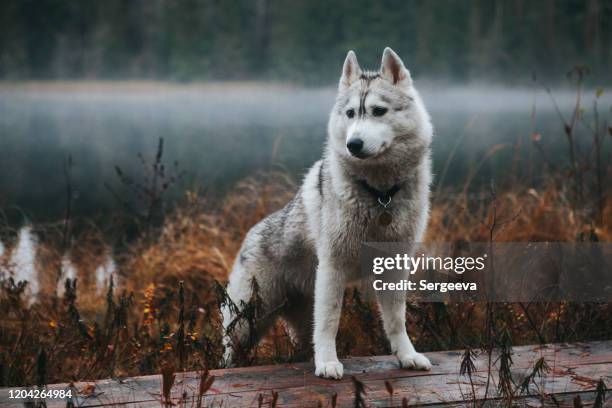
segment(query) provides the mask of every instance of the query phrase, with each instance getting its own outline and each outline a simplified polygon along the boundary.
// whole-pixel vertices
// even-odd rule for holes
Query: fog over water
[[[335,88],[306,89],[270,84],[245,83],[177,85],[158,83],[118,83],[2,85],[0,91],[0,209],[18,208],[34,221],[61,219],[65,206],[65,176],[62,165],[68,154],[73,157],[72,182],[74,190],[74,212],[78,215],[96,215],[116,211],[117,204],[104,185],[119,186],[114,168],[116,164],[137,179],[142,173],[137,154],[153,158],[158,138],[165,138],[165,159],[169,164],[176,160],[185,175],[174,193],[177,198],[185,188],[207,187],[220,194],[238,181],[258,171],[273,168],[285,170],[298,178],[320,156],[326,132],[327,119],[335,97]],[[456,150],[443,181],[445,188],[459,185],[469,170],[495,145],[521,143],[524,157],[536,154],[531,146],[531,133],[542,134],[541,142],[550,157],[564,160],[566,148],[562,124],[548,95],[538,86],[520,89],[497,86],[457,86],[438,83],[416,83],[431,114],[436,133],[433,147],[434,167],[438,177],[455,145]],[[490,160],[492,164],[482,171],[481,178],[500,177],[499,173],[513,156],[512,149],[507,149]],[[556,102],[568,120],[575,100],[575,89],[552,90]],[[588,115],[596,91],[587,89],[582,97]],[[611,99],[605,92],[599,102],[601,113],[609,112]]]
[[[0,206],[4,219],[18,227],[18,233],[8,251],[0,240],[0,260],[11,263],[16,279],[29,281],[28,293],[35,295],[40,291],[36,258],[38,239],[29,222],[62,220],[66,204],[66,176],[62,168],[69,153],[73,157],[72,180],[73,214],[93,218],[118,212],[121,206],[104,185],[122,191],[114,167],[118,166],[137,179],[144,173],[137,155],[141,153],[150,161],[154,155],[158,138],[165,139],[164,158],[172,172],[174,160],[185,175],[168,198],[178,199],[186,188],[208,187],[219,198],[237,182],[261,170],[277,169],[291,173],[297,181],[310,165],[320,157],[326,135],[327,119],[335,97],[335,88],[305,89],[278,85],[246,84],[172,85],[156,83],[60,83],[0,86]],[[566,159],[567,147],[562,123],[549,96],[541,89],[514,89],[497,86],[453,86],[426,82],[418,86],[436,127],[433,152],[436,183],[451,190],[461,188],[468,173],[474,169],[490,149],[497,145],[521,146],[521,161],[516,165],[515,150],[507,146],[479,168],[477,178],[482,183],[494,178],[502,181],[512,172],[537,185],[543,161],[532,145],[532,133],[540,134],[542,147],[548,159],[562,163]],[[95,268],[95,287],[99,294],[103,293],[116,266],[110,248]],[[562,112],[569,120],[575,101],[575,89],[553,90],[554,99]],[[587,89],[582,96],[586,118],[578,134],[585,137],[596,91]],[[80,275],[67,254],[62,260],[63,280]],[[611,98],[605,94],[598,101],[602,118],[609,117]],[[579,140],[586,152],[591,139]],[[60,282],[55,290],[61,294],[64,289]]]

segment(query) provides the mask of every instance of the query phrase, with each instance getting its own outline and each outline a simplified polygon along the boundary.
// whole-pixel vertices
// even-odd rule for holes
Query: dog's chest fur
[[[388,211],[392,214],[393,220],[389,226],[380,225],[379,218],[384,209],[378,202],[377,198],[361,186],[357,180],[340,171],[328,157],[317,163],[311,170],[307,176],[301,193],[304,204],[310,238],[317,248],[319,256],[329,257],[329,261],[346,274],[348,278],[361,278],[359,263],[362,244],[366,242],[413,242],[420,241],[428,210],[428,185],[427,174],[420,174],[428,171],[427,165],[420,166],[411,173],[404,175],[400,189],[393,197]]]

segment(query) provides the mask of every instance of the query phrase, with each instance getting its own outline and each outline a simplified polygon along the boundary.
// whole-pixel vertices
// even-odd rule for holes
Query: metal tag
[[[389,211],[385,210],[378,216],[378,221],[381,226],[386,226],[390,225],[393,219],[392,215]]]

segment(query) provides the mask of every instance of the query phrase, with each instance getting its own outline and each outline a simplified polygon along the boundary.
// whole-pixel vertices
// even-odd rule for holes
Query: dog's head
[[[361,71],[354,51],[349,51],[343,66],[336,102],[331,114],[328,128],[330,137],[329,143],[334,151],[342,157],[352,161],[366,163],[371,162],[382,163],[388,160],[398,160],[422,155],[431,142],[432,132],[429,116],[414,85],[410,74],[397,54],[389,48],[384,49],[381,66],[378,72]]]

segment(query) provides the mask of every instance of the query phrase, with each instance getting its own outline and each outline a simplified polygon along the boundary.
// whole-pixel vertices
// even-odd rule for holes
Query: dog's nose
[[[354,155],[356,155],[360,154],[363,147],[363,140],[359,138],[351,138],[347,143],[347,147],[350,153]]]

